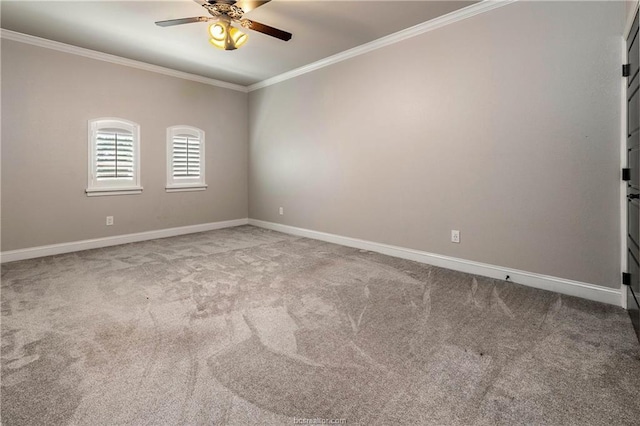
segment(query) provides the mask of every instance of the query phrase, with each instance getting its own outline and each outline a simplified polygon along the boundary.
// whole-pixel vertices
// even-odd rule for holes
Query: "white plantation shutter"
[[[104,195],[136,194],[141,192],[139,164],[139,127],[136,123],[116,118],[103,118],[89,121],[89,170],[87,196]]]
[[[133,143],[133,135],[117,129],[105,129],[97,132],[96,143],[96,178],[98,181],[108,179],[115,179],[132,181],[134,178],[134,165],[135,155]]]
[[[200,178],[200,148],[201,144],[199,138],[187,135],[178,135],[173,137],[172,162],[172,174],[174,179],[191,178]]]
[[[167,192],[203,190],[207,187],[205,181],[205,147],[204,132],[197,128],[189,126],[180,125],[167,128]]]

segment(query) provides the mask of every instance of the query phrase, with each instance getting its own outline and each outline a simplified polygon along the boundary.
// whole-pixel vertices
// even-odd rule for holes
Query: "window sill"
[[[166,192],[170,193],[171,192],[175,192],[196,191],[202,191],[206,190],[208,186],[206,185],[196,184],[198,185],[182,186],[166,186]]]
[[[120,188],[98,188],[86,189],[86,195],[90,197],[99,196],[104,196],[127,195],[132,195],[141,194],[143,189],[142,187],[124,187]]]

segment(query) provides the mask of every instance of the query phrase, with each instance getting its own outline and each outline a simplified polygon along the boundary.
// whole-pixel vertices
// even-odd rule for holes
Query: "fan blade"
[[[270,0],[263,1],[253,0],[240,0],[235,3],[235,5],[239,7],[246,13],[263,5],[269,2]]]
[[[179,19],[175,19],[160,21],[155,22],[156,25],[163,27],[173,26],[176,25],[192,23],[201,22],[207,22],[210,18],[202,16],[198,17],[184,18]]]
[[[286,41],[290,40],[292,38],[292,34],[264,24],[246,19],[243,19],[241,22],[243,27],[266,34],[273,37]]]

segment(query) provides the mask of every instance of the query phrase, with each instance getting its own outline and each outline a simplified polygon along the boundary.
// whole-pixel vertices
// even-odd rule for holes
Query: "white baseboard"
[[[375,252],[391,256],[454,270],[502,280],[508,275],[513,282],[527,286],[614,305],[621,306],[622,290],[560,278],[498,266],[431,253],[369,241],[342,236],[253,219],[249,219],[248,224],[285,233]]]
[[[161,238],[201,232],[237,226],[248,224],[248,218],[238,219],[194,225],[170,228],[115,236],[65,243],[49,245],[23,249],[7,251],[0,253],[0,263],[10,262],[79,251],[106,247]]]
[[[248,224],[281,232],[375,252],[391,256],[415,261],[449,269],[497,279],[504,279],[507,274],[513,282],[528,286],[614,305],[621,306],[622,294],[621,290],[560,278],[498,266],[385,244],[269,222],[244,218],[233,220],[179,227],[94,239],[0,252],[0,263],[10,262],[104,247],[220,229]]]

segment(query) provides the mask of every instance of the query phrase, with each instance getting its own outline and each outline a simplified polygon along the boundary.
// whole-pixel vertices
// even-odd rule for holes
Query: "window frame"
[[[207,189],[206,178],[205,134],[204,130],[192,126],[184,125],[176,125],[167,128],[166,150],[167,160],[167,175],[166,192],[199,191],[203,191]],[[174,178],[173,173],[173,144],[175,136],[184,136],[198,138],[200,142],[199,146],[200,164],[200,176],[197,178]]]
[[[112,117],[104,117],[102,118],[92,119],[88,121],[88,147],[89,151],[88,160],[88,183],[85,193],[90,196],[125,195],[140,194],[143,189],[140,182],[140,127],[137,123],[124,119]],[[102,129],[117,129],[133,134],[133,177],[132,181],[104,180],[100,181],[96,178],[97,160],[97,145],[96,141],[97,133]]]

